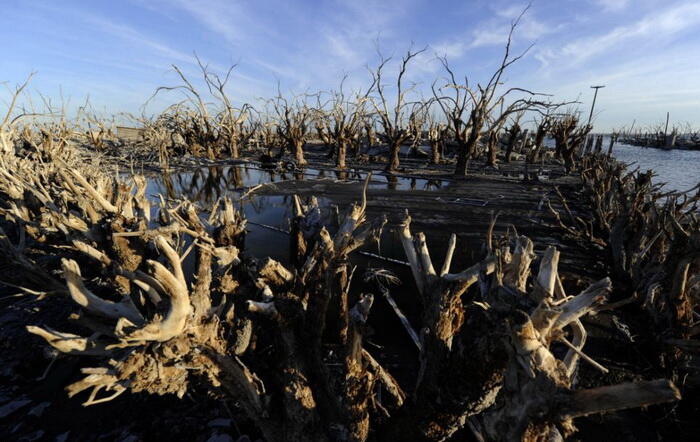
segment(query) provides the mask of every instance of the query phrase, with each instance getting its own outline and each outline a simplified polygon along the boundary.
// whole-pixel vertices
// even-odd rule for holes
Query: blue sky
[[[357,0],[299,1],[233,0],[1,0],[0,35],[5,47],[0,60],[0,80],[11,86],[24,79],[29,72],[38,71],[31,88],[56,101],[67,96],[74,107],[89,95],[94,108],[111,113],[136,112],[158,86],[177,83],[170,64],[178,64],[187,75],[196,76],[197,68],[193,55],[194,51],[215,70],[222,71],[233,62],[238,64],[228,92],[238,102],[274,95],[278,80],[283,90],[299,92],[334,88],[345,73],[352,88],[366,83],[369,77],[365,65],[377,63],[375,44],[378,40],[384,54],[398,57],[411,45],[428,48],[411,67],[410,80],[418,84],[416,91],[427,90],[433,80],[444,75],[434,55],[446,55],[456,73],[469,76],[471,82],[486,79],[500,60],[509,23],[527,3],[509,0],[438,1],[410,0],[401,1]],[[700,123],[700,0],[534,0],[515,36],[516,51],[536,43],[525,58],[507,72],[506,84],[553,94],[561,100],[579,100],[587,111],[592,95],[590,84],[606,84],[597,101],[596,130],[604,130],[631,124],[635,118],[638,126],[661,122],[669,110],[673,121]],[[180,97],[173,94],[149,105],[148,112]]]

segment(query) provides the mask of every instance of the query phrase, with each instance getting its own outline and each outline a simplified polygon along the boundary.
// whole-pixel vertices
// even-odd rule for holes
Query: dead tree
[[[476,157],[478,152],[478,144],[483,137],[491,133],[513,114],[531,111],[541,111],[553,105],[536,98],[543,95],[522,88],[512,87],[502,92],[498,89],[502,84],[501,78],[508,68],[527,54],[532,45],[516,56],[511,56],[511,47],[513,34],[528,6],[511,25],[501,63],[485,85],[478,84],[472,90],[466,77],[463,83],[458,82],[445,57],[439,58],[448,76],[447,84],[437,90],[433,84],[433,93],[436,100],[440,105],[453,133],[457,147],[457,159],[454,176],[462,177],[466,175],[468,161]],[[511,101],[505,108],[503,107],[513,93],[519,93],[525,96]],[[501,108],[499,115],[493,116],[497,108]]]
[[[551,132],[555,142],[555,155],[559,158],[563,160],[567,172],[573,171],[576,166],[576,161],[588,134],[591,130],[591,126],[579,126],[579,121],[577,116],[573,114],[569,114],[554,119],[551,124]]]
[[[327,153],[326,157],[330,159],[334,157],[336,148],[335,148],[333,139],[330,132],[330,117],[321,102],[321,95],[319,94],[317,98],[318,102],[314,117],[314,126],[316,131],[316,135],[322,142]]]
[[[551,246],[547,249],[536,277],[530,282],[530,265],[534,257],[532,241],[523,236],[515,237],[513,252],[507,243],[498,248],[491,239],[495,218],[491,223],[487,237],[487,256],[479,263],[458,273],[450,273],[451,260],[456,246],[456,236],[452,236],[445,260],[439,272],[435,269],[423,235],[410,233],[410,219],[407,215],[401,234],[402,243],[419,291],[423,313],[420,328],[420,368],[413,399],[419,406],[407,408],[388,435],[398,439],[410,433],[414,439],[444,440],[469,420],[476,431],[490,440],[540,440],[558,435],[566,437],[574,431],[570,419],[581,415],[618,409],[619,404],[645,403],[651,396],[662,402],[678,399],[678,391],[669,381],[660,381],[604,387],[600,390],[571,390],[571,378],[580,360],[606,370],[582,352],[587,337],[579,319],[605,302],[612,282],[606,278],[593,284],[577,296],[568,297],[561,287],[558,275],[559,252]],[[562,359],[555,357],[548,348],[555,341],[564,342],[570,349]],[[468,289],[478,282],[479,294],[464,297]],[[607,403],[591,399],[607,393],[611,394]],[[456,377],[452,373],[469,373],[469,380]]]
[[[497,165],[499,148],[502,141],[502,130],[504,123],[505,125],[506,120],[500,120],[500,123],[496,126],[491,126],[487,135],[488,136],[486,149],[487,153],[487,157],[486,164],[491,167],[496,168],[499,166]]]
[[[700,374],[690,361],[697,358],[697,318],[700,302],[700,225],[695,214],[700,203],[700,194],[695,190],[687,193],[663,192],[661,184],[653,184],[651,172],[627,171],[624,165],[604,155],[590,156],[582,159],[582,177],[585,189],[584,194],[592,209],[588,216],[574,216],[565,204],[566,215],[561,215],[550,207],[564,229],[573,237],[595,234],[597,241],[611,256],[611,273],[620,286],[627,286],[627,291],[638,294],[623,302],[638,304],[649,319],[644,324],[650,326],[636,332],[655,346],[653,361],[658,361],[660,370],[664,370],[669,377],[690,379],[690,386],[700,379]]]
[[[258,144],[264,147],[268,156],[271,156],[272,148],[279,146],[281,148],[283,141],[278,134],[277,123],[271,111],[265,110],[259,117],[259,123],[257,126],[257,132]]]
[[[278,156],[281,159],[286,149],[293,153],[297,166],[304,166],[306,162],[303,149],[309,134],[309,127],[312,122],[313,116],[313,109],[307,105],[306,99],[305,95],[292,97],[291,101],[282,96],[279,90],[278,95],[270,102],[277,120],[276,132],[282,142]]]
[[[430,103],[414,103],[413,111],[410,113],[408,125],[408,131],[411,136],[410,154],[414,157],[420,155],[419,148],[423,140],[423,134],[427,119]]]
[[[410,133],[407,129],[406,125],[411,116],[406,114],[408,109],[415,111],[415,106],[406,100],[406,94],[410,92],[412,88],[406,89],[403,83],[408,65],[415,57],[424,52],[426,48],[416,51],[408,50],[406,54],[402,59],[396,82],[396,91],[393,101],[389,96],[383,80],[384,69],[391,58],[385,58],[380,54],[381,59],[379,64],[375,69],[370,71],[372,78],[372,82],[375,86],[378,97],[374,97],[370,100],[379,119],[383,130],[382,136],[389,149],[389,162],[385,170],[392,172],[396,171],[400,165],[399,155],[401,146],[411,137]]]
[[[218,129],[211,115],[211,111],[203,95],[190,81],[178,66],[172,65],[173,69],[181,80],[182,84],[171,86],[162,86],[158,87],[146,104],[162,92],[175,91],[183,91],[186,97],[186,106],[170,106],[164,114],[171,110],[175,111],[168,117],[178,121],[174,124],[183,128],[185,141],[195,155],[199,154],[202,150],[206,151],[208,159],[214,159],[217,155],[217,141],[219,137]],[[206,70],[204,73],[206,78]]]
[[[509,130],[508,131],[508,139],[505,154],[504,161],[508,164],[511,160],[512,153],[516,146],[522,134],[522,130],[519,123],[520,118],[522,118],[522,114],[520,114],[515,117]]]
[[[358,92],[352,101],[347,98],[344,89],[345,78],[343,78],[337,91],[331,91],[330,109],[328,113],[330,123],[328,126],[329,135],[336,149],[335,155],[337,168],[342,169],[346,169],[346,159],[348,148],[358,140],[363,121],[367,112],[366,106],[369,99],[369,95],[375,87],[374,82],[369,86],[365,92]]]
[[[228,151],[230,157],[234,159],[239,158],[239,151],[241,146],[246,144],[251,137],[253,133],[254,126],[246,125],[250,118],[250,114],[253,107],[245,102],[240,108],[234,106],[225,90],[235,65],[231,66],[223,79],[215,73],[208,71],[210,70],[197,59],[203,74],[205,82],[211,95],[219,100],[221,109],[215,119],[219,129],[220,142],[223,148]]]
[[[365,224],[365,203],[351,206],[337,233],[332,238],[323,227],[308,238],[313,245],[304,250],[304,262],[296,275],[272,260],[242,262],[240,255],[245,222],[227,199],[216,205],[206,221],[199,217],[193,205],[183,202],[174,206],[163,205],[157,218],[161,226],[149,226],[143,191],[132,192],[122,182],[105,182],[102,178],[58,167],[36,175],[39,197],[51,195],[29,209],[38,237],[52,235],[51,247],[61,244],[67,256],[60,263],[70,297],[81,311],[81,326],[90,331],[81,336],[34,324],[27,328],[62,353],[95,357],[104,364],[82,370],[86,377],[68,387],[70,396],[90,391],[85,406],[109,401],[129,390],[183,396],[191,382],[203,383],[233,396],[268,440],[333,439],[365,440],[368,435],[370,414],[377,413],[376,388],[383,384],[399,403],[403,400],[401,390],[393,379],[362,346],[363,326],[372,304],[372,294],[365,294],[349,305],[348,287],[353,274],[346,255],[377,235],[385,220]],[[329,369],[321,344],[328,306],[330,302],[340,303],[343,327],[337,337],[339,370]],[[21,201],[22,196],[7,192],[19,185],[31,190],[29,181],[16,182],[14,173],[27,173],[22,169],[7,172],[0,183],[6,203]],[[186,275],[181,262],[188,253],[195,254],[195,275]],[[263,347],[266,340],[278,349],[273,358],[260,364],[269,352],[255,349],[251,341]],[[58,195],[83,211],[69,213],[64,205],[54,205]],[[92,282],[97,274],[103,282],[99,287]],[[51,233],[56,224],[62,227],[59,235]],[[109,183],[122,190],[113,194]]]
[[[183,139],[183,143],[193,155],[199,155],[205,152],[208,158],[212,159],[226,154],[232,158],[238,158],[240,147],[250,140],[255,125],[248,124],[253,108],[247,102],[236,108],[226,90],[236,65],[231,66],[222,77],[214,72],[195,55],[206,89],[205,91],[199,91],[178,66],[172,65],[182,83],[174,86],[162,86],[156,89],[149,101],[162,92],[175,91],[183,92],[186,98],[185,102],[169,107],[161,115],[159,119],[163,126],[172,136],[176,134]],[[215,104],[209,103],[207,98],[215,100]]]
[[[71,302],[79,312],[73,333],[65,332],[36,322],[26,328],[63,354],[88,357],[95,365],[81,370],[85,377],[68,386],[69,396],[87,394],[85,405],[107,402],[129,391],[182,396],[194,385],[235,399],[241,411],[268,440],[444,440],[468,423],[478,435],[494,440],[540,440],[573,434],[572,419],[584,415],[678,400],[678,391],[670,381],[659,380],[575,390],[570,381],[580,361],[605,369],[584,353],[586,334],[580,319],[603,306],[612,287],[607,277],[575,296],[568,296],[562,287],[557,268],[559,253],[551,246],[544,252],[536,277],[533,272],[534,244],[525,236],[493,240],[494,218],[486,235],[486,256],[476,264],[454,274],[449,268],[457,245],[454,234],[439,273],[434,267],[424,235],[411,233],[408,215],[401,226],[401,241],[418,290],[421,310],[417,336],[419,359],[415,385],[402,386],[363,343],[374,297],[371,293],[350,294],[354,271],[349,256],[354,250],[378,238],[386,219],[366,220],[368,175],[360,203],[350,205],[331,236],[319,218],[318,205],[297,200],[291,235],[295,266],[291,269],[271,259],[256,260],[244,255],[245,220],[228,199],[222,199],[203,217],[190,201],[162,201],[153,219],[144,177],[118,178],[75,157],[70,164],[6,155],[0,168],[0,216],[19,233],[17,243],[0,238],[3,255],[14,256],[14,271],[35,279],[37,271],[53,289],[58,273],[66,282],[47,302]],[[565,355],[550,350],[555,341],[567,346]],[[182,263],[188,255],[195,261],[191,275]]]
[[[607,149],[607,154],[609,157],[612,156],[613,148],[619,137],[620,133],[619,131],[613,131],[610,135],[609,142],[608,151]]]
[[[365,115],[362,122],[363,127],[366,140],[366,144],[368,148],[372,147],[378,144],[378,140],[375,127],[375,118],[371,115]]]
[[[541,117],[539,121],[536,121],[537,129],[535,133],[535,137],[533,143],[533,147],[526,157],[527,162],[531,163],[535,163],[539,161],[542,150],[544,146],[544,139],[549,132],[551,125],[551,121],[550,116],[546,115]]]
[[[448,137],[448,129],[445,124],[436,122],[435,116],[429,113],[427,121],[428,128],[427,130],[428,140],[431,150],[431,164],[440,164],[443,156],[445,147]]]

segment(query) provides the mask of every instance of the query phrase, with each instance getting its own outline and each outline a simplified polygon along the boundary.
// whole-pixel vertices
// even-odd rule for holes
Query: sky
[[[509,25],[528,3],[510,0],[291,0],[0,0],[0,38],[4,43],[0,59],[1,111],[7,101],[8,89],[23,81],[30,72],[37,72],[30,86],[31,94],[74,108],[88,99],[95,110],[106,114],[154,112],[183,98],[176,93],[164,94],[142,107],[157,88],[179,83],[171,66],[175,64],[200,87],[195,54],[215,72],[224,73],[231,64],[236,64],[227,92],[237,104],[275,95],[278,87],[288,94],[335,89],[346,74],[348,90],[366,86],[370,78],[367,68],[378,64],[377,50],[392,60],[386,75],[396,74],[398,61],[408,48],[427,49],[411,63],[406,79],[415,85],[415,94],[429,94],[431,83],[445,84],[443,70],[437,56],[446,56],[453,71],[473,84],[486,81],[500,62]],[[605,85],[598,95],[594,122],[598,132],[632,125],[643,127],[663,122],[670,111],[672,123],[700,123],[700,0],[534,0],[521,20],[513,39],[514,54],[534,45],[504,76],[505,87],[512,86],[555,95],[556,101],[577,101],[586,118],[593,94],[590,85]]]

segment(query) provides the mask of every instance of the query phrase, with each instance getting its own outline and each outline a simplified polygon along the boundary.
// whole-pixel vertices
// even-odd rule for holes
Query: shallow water
[[[353,171],[339,172],[320,169],[308,168],[303,172],[281,172],[262,169],[256,166],[240,165],[202,167],[191,171],[172,173],[169,178],[163,177],[149,181],[148,193],[153,196],[161,194],[169,198],[176,198],[180,196],[186,196],[195,201],[206,204],[211,204],[224,195],[237,196],[243,190],[259,184],[274,183],[291,180],[312,179],[323,179],[347,181],[363,181],[366,177],[367,173],[363,171]],[[407,190],[430,190],[439,189],[448,183],[444,180],[435,179],[411,178],[396,176],[374,175],[369,186],[372,189]]]
[[[666,183],[665,190],[684,191],[690,189],[700,183],[700,151],[678,150],[666,150],[627,145],[618,143],[613,147],[613,155],[619,160],[629,164],[631,168],[639,167],[642,172],[653,168],[657,175],[654,181]]]
[[[177,199],[184,196],[199,203],[205,210],[213,205],[217,199],[227,195],[236,201],[249,188],[260,184],[275,183],[289,180],[316,179],[363,181],[367,172],[353,171],[339,172],[310,168],[301,173],[272,171],[249,165],[234,165],[203,167],[190,171],[176,172],[167,177],[161,177],[149,181],[148,193],[154,197],[160,194],[167,198]],[[285,234],[260,225],[262,224],[288,231],[292,211],[292,200],[289,196],[256,195],[237,204],[249,221],[249,234],[246,242],[249,253],[259,257],[269,256],[283,262],[287,261],[287,239]],[[686,190],[700,183],[700,151],[673,150],[669,151],[616,144],[613,152],[616,158],[644,171],[652,167],[657,173],[656,182],[665,182],[667,190]],[[374,175],[370,183],[370,189],[405,190],[437,190],[449,187],[450,182],[438,179],[409,178],[383,175]],[[382,240],[382,255],[403,260],[403,252],[396,235],[384,234]],[[321,198],[319,202],[326,213],[332,202],[329,198]],[[431,236],[444,237],[443,232],[431,232],[428,228],[425,232],[430,241]],[[434,244],[439,254],[445,244]],[[341,213],[345,207],[339,207]]]
[[[289,228],[289,222],[293,214],[293,200],[291,196],[259,194],[241,200],[240,196],[253,186],[290,180],[317,179],[364,181],[367,172],[351,171],[343,173],[310,168],[301,173],[272,171],[249,165],[234,165],[203,167],[190,171],[181,171],[149,180],[147,191],[154,199],[161,195],[165,198],[176,199],[186,197],[200,205],[204,213],[220,198],[226,196],[231,197],[248,221],[245,249],[248,256],[260,258],[270,257],[285,264],[289,264],[289,236],[285,233]],[[363,282],[363,274],[367,268],[384,268],[397,275],[402,284],[390,287],[390,292],[401,309],[413,324],[417,324],[420,312],[416,295],[417,291],[409,268],[403,265],[354,253],[350,261],[359,268],[351,286],[351,296],[356,296],[363,291],[376,292],[376,288]],[[415,348],[387,301],[377,296],[370,317],[370,325],[383,333],[369,339],[382,348],[383,358],[406,360],[415,357]],[[369,188],[396,191],[415,189],[427,191],[450,188],[451,182],[437,179],[390,177],[383,175],[373,175]],[[436,267],[441,266],[449,234],[439,227],[432,227],[427,219],[421,220],[419,213],[414,213],[414,222],[421,223]],[[365,246],[364,250],[402,261],[406,260],[398,234],[388,225],[384,230],[379,246],[375,244]],[[460,238],[451,271],[459,271],[478,261],[481,252],[482,240]],[[330,224],[332,204],[340,204],[336,194],[317,195],[326,226]],[[621,160],[629,161],[624,155],[641,148],[618,148],[616,152]],[[421,211],[423,217],[431,217],[431,211]],[[339,207],[341,213],[347,208]],[[657,151],[664,155],[669,152]]]
[[[613,148],[613,156],[619,160],[629,165],[630,171],[637,167],[643,172],[653,168],[656,175],[654,179],[654,183],[666,183],[663,190],[670,191],[687,191],[700,183],[700,151],[681,150],[679,149],[667,150],[616,143]],[[605,136],[602,144],[603,152],[607,152],[610,138]],[[545,145],[554,148],[554,139],[545,139]]]
[[[343,173],[309,168],[302,173],[282,173],[247,165],[229,165],[204,167],[191,171],[176,172],[168,176],[163,176],[149,180],[147,192],[154,200],[160,195],[166,198],[175,199],[186,197],[198,203],[205,211],[215,203],[217,199],[226,196],[231,197],[239,209],[243,211],[248,221],[248,234],[246,238],[246,250],[257,258],[269,256],[282,262],[288,262],[288,239],[285,233],[266,227],[271,226],[285,231],[289,229],[289,221],[293,215],[293,201],[291,196],[262,195],[256,194],[240,202],[239,197],[252,187],[260,184],[277,183],[288,180],[311,179],[323,179],[347,181],[364,181],[367,172],[351,171]],[[437,179],[404,178],[374,175],[369,184],[370,189],[407,190],[437,190],[448,186],[449,182]],[[387,230],[382,239],[382,255],[396,259],[404,259],[400,244]],[[328,221],[332,200],[318,196],[318,201],[324,215]],[[341,213],[346,208],[338,207]]]
[[[185,196],[196,202],[206,211],[220,198],[226,196],[232,197],[236,206],[243,211],[248,222],[245,246],[247,255],[259,258],[270,257],[283,263],[289,263],[289,236],[283,232],[289,230],[289,222],[293,214],[293,200],[291,196],[256,194],[243,200],[239,198],[250,187],[262,184],[301,179],[320,179],[362,181],[366,178],[366,172],[348,172],[344,174],[316,169],[306,169],[304,173],[280,173],[245,165],[203,167],[193,171],[177,172],[165,177],[159,177],[149,181],[147,191],[155,201],[162,194],[164,198],[177,199]],[[409,268],[403,265],[358,254],[353,254],[350,261],[359,268],[351,286],[351,294],[356,296],[359,292],[374,289],[361,281],[363,274],[367,268],[384,268],[396,274],[402,281],[401,285],[391,287],[391,293],[402,310],[412,321],[417,320],[418,310],[415,295],[416,291]],[[372,341],[383,348],[382,353],[386,359],[413,357],[413,344],[387,302],[377,297],[370,316],[370,323],[374,328],[383,330],[381,338],[376,336]],[[450,183],[440,180],[415,179],[374,175],[369,188],[401,191],[410,189],[433,190],[447,187]],[[383,232],[379,248],[377,244],[367,245],[362,249],[393,259],[405,260],[402,246],[396,233],[387,227]],[[330,225],[331,207],[334,203],[332,195],[323,196],[319,195],[317,199],[326,225]],[[426,228],[429,246],[437,258],[443,256],[445,244],[434,239],[438,234]],[[464,257],[457,253],[453,263],[453,269],[464,265]],[[341,213],[347,208],[339,207]],[[436,264],[441,265],[441,257]]]
[[[320,179],[363,181],[367,173],[353,171],[342,173],[309,168],[302,173],[270,171],[247,165],[229,165],[225,166],[204,167],[191,171],[174,173],[167,177],[161,177],[149,181],[147,193],[156,199],[159,194],[166,198],[177,199],[184,196],[198,203],[205,211],[223,196],[232,197],[237,207],[243,211],[248,221],[245,247],[247,255],[260,258],[270,257],[284,263],[289,263],[289,236],[283,232],[289,230],[289,221],[293,215],[293,201],[291,196],[255,194],[242,201],[238,198],[252,186],[289,180]],[[692,187],[700,178],[700,152],[669,151],[617,145],[614,152],[617,158],[626,162],[636,162],[642,170],[652,167],[658,171],[658,180],[668,182],[668,189],[683,190]],[[384,364],[391,368],[403,367],[394,374],[410,383],[413,375],[406,362],[415,360],[416,352],[414,345],[387,301],[378,294],[369,318],[370,327],[382,332],[368,338],[373,347],[379,351]],[[416,295],[417,291],[409,268],[402,265],[353,253],[351,263],[359,267],[351,286],[351,298],[362,292],[370,291],[376,294],[375,288],[363,282],[363,274],[367,268],[382,268],[393,272],[401,281],[400,285],[390,287],[391,295],[412,324],[418,324],[420,311]],[[450,187],[450,181],[433,180],[375,175],[370,183],[371,189],[404,190],[417,189],[430,191]],[[403,248],[396,232],[387,226],[382,235],[380,245],[365,246],[365,250],[393,259],[405,260]],[[428,225],[423,229],[437,268],[442,264],[448,233],[432,228]],[[451,270],[458,271],[477,261],[481,244],[466,244],[460,239]],[[318,197],[326,223],[330,225],[330,207],[334,203],[332,194]],[[342,214],[345,207],[338,207]],[[270,229],[267,225],[281,230]],[[466,250],[472,250],[468,256]]]

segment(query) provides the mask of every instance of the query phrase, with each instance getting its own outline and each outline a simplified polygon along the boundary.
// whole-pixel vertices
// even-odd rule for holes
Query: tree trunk
[[[294,148],[295,160],[297,164],[297,166],[302,166],[306,164],[306,161],[304,157],[303,147],[304,145],[304,141],[302,140],[296,140],[294,143]]]
[[[430,144],[431,148],[431,164],[440,164],[441,159],[440,156],[440,141],[438,140],[431,140]]]
[[[352,144],[353,148],[353,154],[355,159],[359,159],[362,153],[362,145],[361,141],[358,137],[357,139],[353,140]]]
[[[541,151],[545,136],[547,131],[544,127],[540,126],[537,131],[535,136],[534,145],[531,153],[528,157],[530,163],[533,163],[537,162]]]
[[[520,133],[520,129],[518,125],[514,125],[509,132],[509,137],[508,144],[506,149],[505,158],[504,162],[509,163],[511,160],[511,156],[518,139]]]
[[[497,166],[497,157],[499,138],[498,133],[492,132],[489,137],[488,146],[488,154],[487,165],[496,168]]]
[[[340,169],[346,169],[346,162],[347,144],[348,144],[346,140],[342,139],[343,140],[338,140],[337,144],[336,167]]]
[[[566,145],[561,146],[560,151],[562,157],[564,161],[566,171],[569,173],[573,170],[575,165],[574,156],[574,147],[569,147],[567,143],[563,143]]]
[[[230,157],[234,159],[240,158],[239,157],[239,148],[238,143],[235,139],[231,139],[229,142],[229,147]]]
[[[458,154],[457,161],[455,169],[454,176],[459,177],[464,177],[467,175],[468,163],[471,154],[475,149],[478,139],[476,138],[470,137],[465,144],[458,142]]]
[[[400,164],[399,156],[401,144],[398,140],[392,140],[390,146],[390,156],[389,163],[387,166],[386,171],[393,172],[397,171]]]
[[[467,174],[468,160],[468,156],[465,150],[461,149],[458,154],[458,156],[454,174],[457,177],[465,177]]]
[[[611,134],[608,147],[607,156],[612,156],[613,148],[615,143],[616,143],[618,136],[615,134]]]
[[[287,143],[283,143],[285,142],[281,143],[279,152],[277,156],[278,159],[282,158],[287,148]],[[291,148],[290,149],[291,151]]]
[[[374,129],[370,126],[365,126],[365,129],[367,141],[367,147],[369,148],[373,147],[376,143],[376,134]]]

